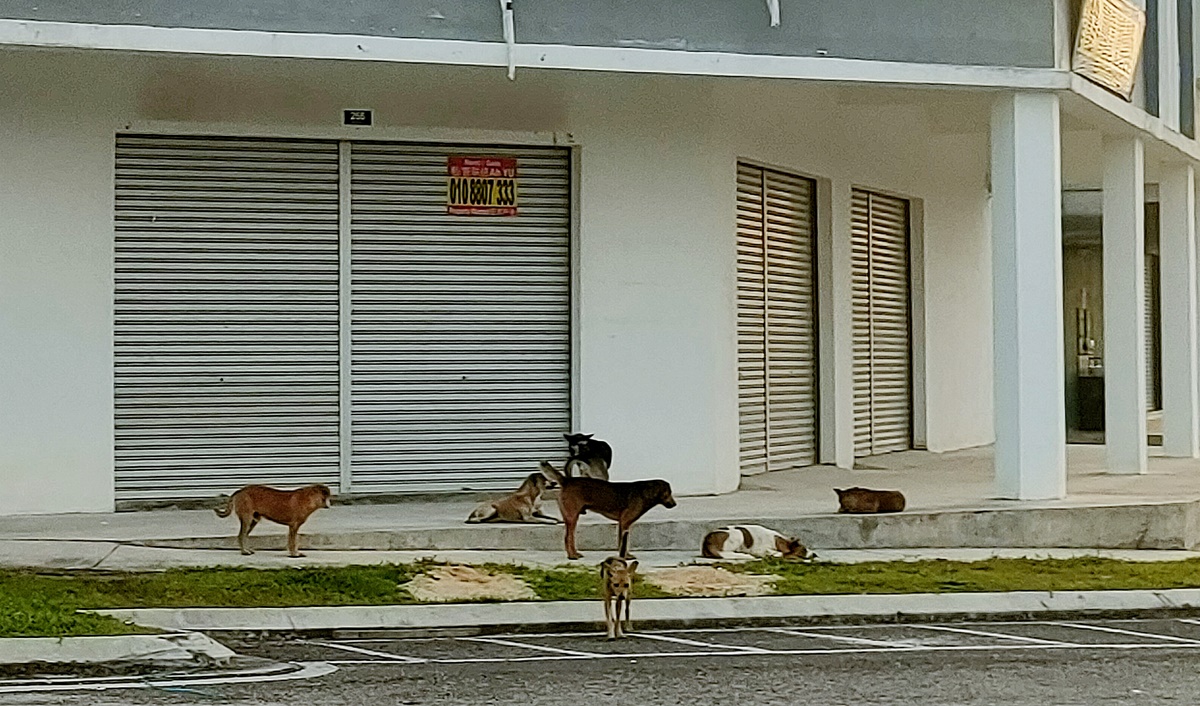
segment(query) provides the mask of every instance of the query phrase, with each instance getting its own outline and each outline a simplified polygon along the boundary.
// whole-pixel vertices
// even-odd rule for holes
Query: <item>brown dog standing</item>
[[[669,509],[676,506],[669,483],[663,480],[650,480],[630,482],[610,482],[592,478],[566,476],[546,461],[541,461],[541,468],[545,474],[560,485],[558,501],[561,516],[565,526],[565,546],[568,559],[582,558],[575,545],[575,532],[579,517],[588,510],[592,510],[618,523],[618,551],[621,558],[628,558],[628,539],[630,528],[647,511],[660,504]]]
[[[874,513],[886,513],[901,512],[905,507],[905,499],[902,493],[898,491],[886,491],[874,490],[858,487],[846,489],[835,489],[839,499],[839,513],[863,514]]]
[[[297,548],[299,528],[315,510],[330,506],[331,490],[325,484],[316,484],[289,491],[285,491],[261,485],[246,486],[234,493],[224,508],[216,509],[216,514],[223,518],[235,512],[240,522],[238,541],[243,556],[254,553],[246,547],[247,537],[262,517],[288,527],[288,555],[292,557],[303,557]]]
[[[531,473],[515,492],[505,498],[480,504],[468,517],[466,523],[499,522],[557,524],[559,520],[541,513],[541,496],[552,482],[543,473]]]
[[[628,562],[624,559],[617,557],[609,557],[601,563],[600,570],[608,639],[625,638],[625,630],[631,630],[630,608],[632,582],[638,563],[637,561]],[[621,613],[623,603],[625,614],[623,629]]]

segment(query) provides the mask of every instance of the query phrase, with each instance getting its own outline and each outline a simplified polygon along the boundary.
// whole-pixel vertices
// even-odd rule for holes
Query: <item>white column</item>
[[[1197,374],[1197,318],[1195,174],[1192,164],[1164,165],[1159,191],[1160,201],[1160,250],[1163,387],[1163,450],[1168,457],[1200,458],[1200,381]]]
[[[851,225],[851,183],[847,178],[818,181],[818,222],[817,265],[818,289],[820,385],[820,457],[822,462],[848,469],[854,466],[853,316],[852,304],[853,284]]]
[[[1104,350],[1107,469],[1111,473],[1134,474],[1145,472],[1147,463],[1145,322],[1144,279],[1145,260],[1144,235],[1144,159],[1142,141],[1135,137],[1105,137],[1104,141],[1103,210]]]
[[[1017,499],[1061,498],[1066,492],[1063,331],[1060,132],[1058,96],[1047,93],[1020,93],[1001,97],[994,106],[991,125],[992,157],[992,211],[995,427],[995,475],[999,496]]]

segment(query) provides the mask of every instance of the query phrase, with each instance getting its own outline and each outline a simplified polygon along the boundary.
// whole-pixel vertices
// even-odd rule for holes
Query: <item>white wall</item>
[[[64,62],[50,62],[31,67],[32,54],[13,59],[4,56],[5,75],[0,84],[0,371],[0,474],[5,490],[0,495],[0,514],[110,510],[113,502],[112,437],[112,136],[115,123],[111,104],[102,96],[111,89],[105,76],[68,70]]]
[[[849,184],[923,199],[927,305],[928,445],[938,451],[991,441],[990,280],[985,215],[986,133],[954,134],[932,125],[924,96],[888,95],[857,104],[857,91],[778,82],[524,71],[511,83],[494,69],[217,58],[164,58],[18,52],[1,55],[7,76],[0,102],[0,249],[0,369],[10,371],[0,383],[0,475],[17,479],[24,492],[0,498],[0,513],[110,509],[112,501],[111,247],[112,133],[121,126],[185,122],[190,129],[339,137],[357,133],[338,126],[342,107],[374,107],[377,125],[363,135],[382,139],[463,135],[495,140],[496,131],[555,132],[580,146],[580,233],[578,247],[578,429],[596,433],[616,447],[615,478],[667,477],[681,494],[727,492],[737,486],[734,180],[736,159],[747,158]]]

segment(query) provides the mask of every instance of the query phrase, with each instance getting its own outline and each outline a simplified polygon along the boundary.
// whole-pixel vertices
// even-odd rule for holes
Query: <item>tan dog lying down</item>
[[[285,491],[261,485],[246,486],[234,493],[223,508],[215,509],[216,514],[223,518],[235,512],[240,522],[238,541],[242,555],[249,555],[253,553],[246,545],[248,535],[262,518],[288,526],[288,554],[292,557],[303,557],[297,548],[299,528],[316,509],[330,507],[331,490],[324,484],[316,484],[289,491]]]
[[[503,499],[482,503],[468,516],[467,523],[498,522],[556,524],[561,520],[541,513],[541,496],[551,483],[543,473],[531,473],[515,492]]]
[[[770,557],[790,559],[806,559],[814,557],[798,539],[787,537],[778,532],[759,525],[733,525],[710,532],[705,536],[702,547],[702,556],[709,558],[726,559],[758,557]]]

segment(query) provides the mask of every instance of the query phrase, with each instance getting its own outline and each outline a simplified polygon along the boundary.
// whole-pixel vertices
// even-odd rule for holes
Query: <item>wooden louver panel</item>
[[[809,179],[739,163],[737,184],[739,425],[741,472],[745,474],[809,465],[816,461],[817,393],[816,341],[813,251],[814,224],[813,183]]]
[[[853,312],[855,442],[856,457],[909,449],[912,440],[909,234],[909,205],[905,200],[855,189],[852,196]]]

